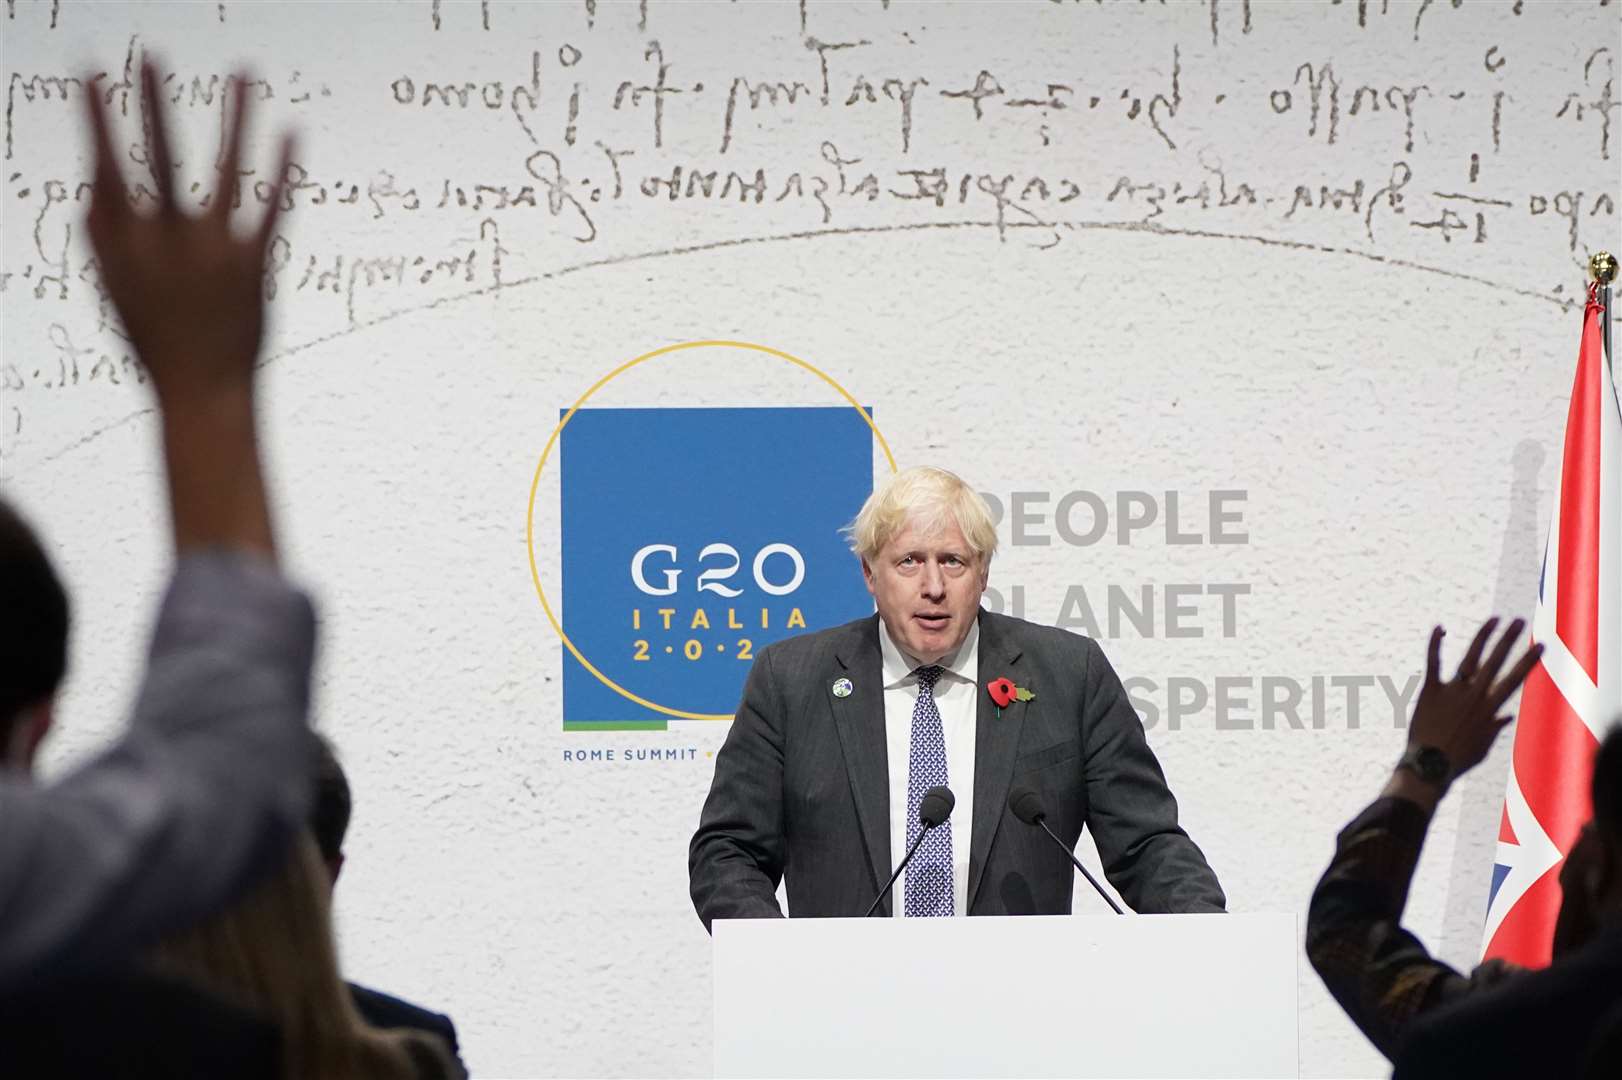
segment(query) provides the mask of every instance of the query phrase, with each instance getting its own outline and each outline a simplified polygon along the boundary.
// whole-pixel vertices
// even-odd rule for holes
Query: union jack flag
[[[1589,788],[1593,758],[1603,732],[1622,709],[1622,458],[1622,430],[1598,286],[1589,292],[1567,424],[1557,496],[1549,527],[1532,633],[1545,650],[1523,685],[1485,927],[1483,956],[1535,967],[1549,964],[1553,930],[1561,900],[1558,869],[1592,812]]]

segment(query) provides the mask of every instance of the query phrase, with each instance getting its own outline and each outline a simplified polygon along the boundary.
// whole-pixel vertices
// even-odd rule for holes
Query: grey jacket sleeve
[[[1106,876],[1137,913],[1224,912],[1225,896],[1202,852],[1178,824],[1177,805],[1119,678],[1095,642],[1087,640],[1087,691],[1083,719],[1083,756],[1089,805],[1087,826],[1094,836]]]
[[[268,564],[251,556],[212,551],[183,556],[162,603],[146,670],[129,729],[115,745],[60,782],[45,787],[0,780],[0,989],[18,986],[32,977],[118,962],[129,952],[220,907],[258,870],[274,862],[307,812],[314,754],[307,719],[315,630],[312,605]]]
[[[761,651],[750,671],[737,715],[716,760],[714,778],[689,850],[690,895],[699,916],[708,930],[713,919],[783,917],[775,895],[784,870],[786,846],[782,805],[784,757],[783,704],[772,675],[772,648]]]

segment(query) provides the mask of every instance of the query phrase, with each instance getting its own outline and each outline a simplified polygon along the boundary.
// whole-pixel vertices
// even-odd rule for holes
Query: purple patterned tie
[[[912,719],[908,775],[907,821],[907,842],[909,850],[922,828],[919,819],[920,803],[930,787],[949,784],[942,719],[934,698],[934,688],[943,670],[938,665],[917,669],[918,695]],[[905,917],[952,916],[954,911],[951,821],[947,820],[929,832],[906,870],[904,908]]]

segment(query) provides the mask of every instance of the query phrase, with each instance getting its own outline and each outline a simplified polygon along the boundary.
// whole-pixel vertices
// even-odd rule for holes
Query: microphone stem
[[[1066,853],[1075,867],[1085,878],[1116,914],[1123,914],[1122,910],[1107,894],[1065,843],[1059,838],[1047,824],[1044,816],[1036,819],[1038,824]]]
[[[889,880],[864,914],[864,918],[871,916],[883,898],[887,895],[918,849],[924,838],[933,826],[924,823],[917,837],[909,848],[904,858],[892,874]]]

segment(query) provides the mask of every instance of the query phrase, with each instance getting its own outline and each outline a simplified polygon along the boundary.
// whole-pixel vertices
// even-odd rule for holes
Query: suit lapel
[[[996,616],[983,612],[980,617],[979,682],[976,688],[976,740],[973,820],[972,824],[967,909],[972,913],[990,850],[1003,818],[1017,749],[1029,702],[1015,702],[1002,709],[1000,717],[985,688],[995,678],[1007,677],[1017,682],[1020,651],[1002,637]]]
[[[875,893],[891,874],[889,782],[881,655],[877,614],[864,622],[836,651],[837,666],[826,674],[824,689],[838,732],[864,843],[874,877],[873,886]],[[833,686],[841,677],[850,680],[851,693],[842,698],[833,694]],[[880,910],[888,912],[888,898]]]

